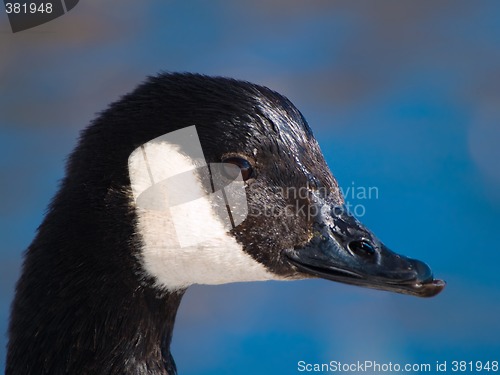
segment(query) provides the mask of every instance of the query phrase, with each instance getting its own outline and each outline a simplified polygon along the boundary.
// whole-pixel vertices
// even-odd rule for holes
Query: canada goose
[[[434,279],[427,264],[391,252],[366,228],[343,208],[343,197],[303,116],[288,99],[267,88],[236,80],[192,74],[162,74],[151,78],[103,112],[82,134],[78,145],[68,160],[66,175],[34,240],[27,251],[11,312],[6,374],[176,374],[176,368],[169,350],[176,312],[188,285],[260,280],[287,280],[318,277],[350,284],[425,297],[434,296],[444,288],[445,282]]]

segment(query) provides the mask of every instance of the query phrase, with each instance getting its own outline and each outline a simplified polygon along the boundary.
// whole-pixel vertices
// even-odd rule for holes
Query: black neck
[[[112,214],[104,209],[98,212],[81,204],[65,204],[63,189],[39,230],[38,235],[28,250],[21,278],[18,283],[10,323],[6,374],[130,374],[169,375],[176,374],[175,365],[169,350],[176,313],[184,292],[160,292],[153,285],[153,281],[144,276],[140,266],[140,244],[134,233],[135,214],[129,209],[122,197],[107,206],[113,206]],[[116,199],[108,195],[104,200]]]

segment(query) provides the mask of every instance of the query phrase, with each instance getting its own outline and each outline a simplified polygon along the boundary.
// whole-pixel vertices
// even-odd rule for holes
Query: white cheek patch
[[[228,231],[242,222],[246,217],[248,211],[241,174],[228,184],[221,183],[222,179],[217,177],[219,169],[211,164],[210,172],[206,164],[195,126],[190,126],[154,139],[133,151],[129,158],[128,165],[132,191],[138,219],[138,230],[143,240],[142,261],[145,271],[157,280],[158,286],[172,290],[185,288],[192,284],[219,284],[231,282],[281,279],[247,254]]]

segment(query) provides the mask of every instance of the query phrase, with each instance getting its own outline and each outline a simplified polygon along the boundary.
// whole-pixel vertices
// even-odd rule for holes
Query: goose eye
[[[243,182],[253,177],[253,168],[249,161],[241,157],[230,157],[223,160],[222,159],[224,172],[229,178],[234,179],[237,177],[239,172],[241,171]]]

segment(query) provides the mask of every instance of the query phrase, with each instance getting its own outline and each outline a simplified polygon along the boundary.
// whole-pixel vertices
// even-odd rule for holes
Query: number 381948
[[[5,3],[6,14],[25,14],[46,13],[52,13],[53,7],[51,2],[37,4],[35,3],[26,2],[22,3]]]

